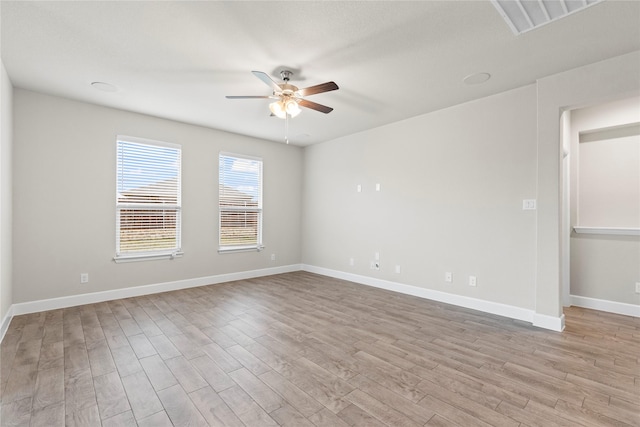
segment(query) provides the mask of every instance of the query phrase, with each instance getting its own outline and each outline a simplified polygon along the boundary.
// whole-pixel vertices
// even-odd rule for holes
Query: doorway
[[[578,109],[564,111],[561,117],[562,163],[561,185],[562,191],[561,216],[561,293],[563,306],[575,305],[629,315],[639,315],[640,293],[636,293],[635,283],[640,281],[640,270],[636,261],[640,258],[640,97],[633,97]]]

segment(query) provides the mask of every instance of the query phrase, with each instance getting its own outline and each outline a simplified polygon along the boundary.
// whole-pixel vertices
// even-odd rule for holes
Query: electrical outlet
[[[349,260],[349,264],[350,266],[354,266],[355,263],[354,258],[350,258]]]
[[[401,272],[401,270],[400,265],[396,265],[395,268],[395,273],[400,274]]]
[[[635,285],[635,292],[639,294],[640,294],[640,282],[636,282]]]
[[[88,283],[89,281],[89,277],[88,273],[81,273],[80,278],[80,283]]]
[[[445,281],[449,283],[451,283],[453,281],[453,277],[451,272],[446,272],[445,275]]]
[[[523,210],[536,210],[536,200],[534,199],[527,199],[523,200]]]
[[[271,261],[275,261],[276,259],[276,254],[271,254]]]
[[[473,286],[473,287],[477,286],[477,283],[476,276],[469,276],[469,286]]]

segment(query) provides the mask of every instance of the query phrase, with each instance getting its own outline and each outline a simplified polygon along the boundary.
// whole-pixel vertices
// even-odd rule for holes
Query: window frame
[[[116,204],[115,208],[116,222],[115,238],[116,237],[115,255],[113,259],[116,263],[150,260],[165,259],[174,259],[183,255],[181,240],[182,232],[182,146],[178,144],[142,138],[123,135],[117,135],[116,142]],[[177,157],[178,162],[177,179],[177,188],[176,203],[168,205],[165,203],[161,204],[145,203],[123,203],[119,201],[120,179],[118,175],[120,156],[119,158],[120,142],[126,143],[173,149],[178,150]],[[166,210],[169,209],[175,209],[176,220],[175,245],[173,248],[154,249],[138,251],[122,251],[121,244],[121,210],[126,209],[130,210],[137,209],[142,209],[147,211],[160,210]]]
[[[260,251],[264,249],[263,240],[263,193],[264,171],[264,163],[262,158],[248,155],[229,152],[220,151],[218,155],[218,253],[228,253],[252,251]],[[221,204],[221,189],[223,185],[221,163],[223,157],[230,158],[237,160],[246,160],[254,162],[258,162],[259,167],[258,176],[258,182],[259,188],[257,194],[258,199],[256,207],[237,207],[227,206],[223,207]],[[222,222],[223,216],[223,212],[253,213],[257,213],[257,220],[256,243],[244,245],[222,245],[222,234],[223,226]]]

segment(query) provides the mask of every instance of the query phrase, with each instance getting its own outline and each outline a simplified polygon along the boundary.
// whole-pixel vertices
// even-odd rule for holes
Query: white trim
[[[640,236],[640,228],[609,227],[588,227],[576,226],[572,228],[578,234],[587,234],[610,235],[617,235],[636,236]]]
[[[623,303],[614,301],[598,299],[574,295],[570,296],[571,305],[574,306],[602,311],[612,313],[636,317],[640,317],[640,305],[635,304]]]
[[[565,329],[565,317],[563,313],[560,317],[551,316],[538,313],[534,313],[534,316],[532,324],[534,326],[554,331],[561,332]]]
[[[168,258],[173,259],[177,253],[181,252],[182,226],[182,145],[172,143],[122,135],[117,135],[116,142],[116,184],[115,205],[116,213],[115,244],[116,254],[113,259],[117,262],[127,262],[140,260],[165,259],[167,253],[173,254]],[[129,180],[122,181],[124,175],[123,168],[125,164],[129,166],[131,152],[122,146],[135,145],[147,147],[132,148],[134,163],[138,164],[138,155],[148,149],[152,150],[159,148],[171,150],[171,155],[164,153],[159,157],[146,152],[148,158],[144,161],[144,165],[154,170],[158,167],[159,159],[167,159],[176,161],[176,203],[164,204],[162,197],[153,203],[133,203],[121,202],[123,187]],[[151,249],[145,244],[147,250],[143,253],[134,253],[124,250],[121,245],[121,223],[123,210],[139,210],[137,209],[148,210],[175,211],[175,246],[171,248],[156,250]],[[154,182],[144,184],[148,186]]]
[[[227,174],[222,171],[227,169],[221,167],[222,159],[232,159],[235,165],[235,160],[246,160],[256,163],[258,168],[258,187],[257,202],[258,206],[252,207],[221,206],[220,191],[218,191],[218,239],[219,253],[244,251],[253,249],[254,246],[259,252],[263,246],[263,208],[264,166],[262,157],[249,156],[220,151],[218,157],[218,175],[220,188],[225,186]],[[257,232],[255,245],[223,245],[221,240],[223,229],[223,211],[240,212],[252,212],[257,214]]]
[[[0,326],[0,342],[2,342],[7,331],[14,314],[14,307],[12,304],[4,317]]]
[[[245,159],[250,160],[263,162],[263,158],[262,157],[254,156],[233,152],[223,151],[219,151],[219,156],[233,157]]]
[[[179,144],[145,138],[122,135],[116,135],[116,140],[119,141],[150,145],[155,145],[164,147],[168,148],[181,149],[183,145]]]
[[[114,262],[119,263],[135,262],[139,261],[160,260],[167,259],[172,260],[176,258],[180,258],[185,254],[181,250],[165,253],[147,253],[123,255],[117,255],[113,257]]]
[[[117,299],[133,297],[188,288],[217,284],[227,282],[290,272],[302,270],[298,263],[293,265],[230,273],[162,283],[84,294],[20,303],[12,305],[13,315],[18,315],[57,309],[101,302]]]
[[[556,317],[539,314],[532,310],[504,304],[423,288],[349,273],[303,264],[302,270],[323,275],[350,281],[357,283],[375,287],[410,295],[489,313],[532,323],[535,326],[561,332],[564,328],[564,315]]]
[[[532,323],[535,326],[561,332],[564,328],[564,315],[557,317],[538,314],[531,310],[513,306],[399,283],[395,282],[303,264],[293,264],[291,265],[217,275],[113,290],[13,304],[2,321],[0,332],[0,341],[4,336],[13,316],[107,301],[195,287],[203,286],[297,271],[301,270],[401,293],[485,312]],[[640,307],[632,305],[572,296],[573,306],[584,300],[599,301],[601,305],[581,306],[640,317]],[[609,306],[602,303],[634,308],[631,312],[627,312],[608,310]]]
[[[264,245],[254,245],[250,246],[231,246],[219,247],[218,252],[220,254],[232,253],[245,252],[260,252],[264,249]]]

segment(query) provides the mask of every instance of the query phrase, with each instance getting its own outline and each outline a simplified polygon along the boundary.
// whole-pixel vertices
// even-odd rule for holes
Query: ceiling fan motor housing
[[[293,74],[294,73],[288,70],[281,70],[280,74],[283,81],[288,82]]]
[[[289,83],[285,83],[279,85],[281,89],[281,94],[284,96],[294,96],[298,90],[296,86],[288,84]]]

